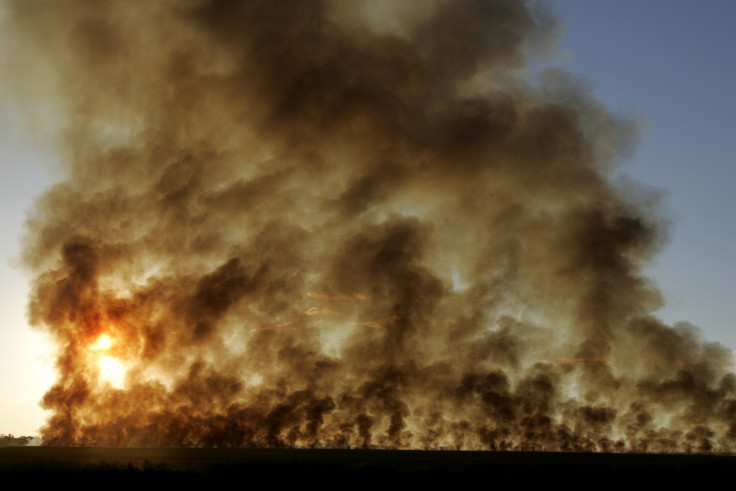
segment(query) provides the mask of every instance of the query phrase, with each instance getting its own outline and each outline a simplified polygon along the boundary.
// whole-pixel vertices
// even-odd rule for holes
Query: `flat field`
[[[479,478],[487,484],[505,482],[547,484],[554,482],[583,485],[647,483],[660,485],[664,483],[702,485],[715,479],[736,478],[736,457],[731,456],[500,452],[361,450],[147,448],[0,447],[0,474],[5,478],[30,479],[34,482],[72,479],[79,484],[86,483],[94,485],[113,482],[181,482],[186,483],[222,481],[265,482],[276,484],[304,484],[310,482],[331,486],[363,484],[380,485],[398,481],[453,486],[472,483]]]

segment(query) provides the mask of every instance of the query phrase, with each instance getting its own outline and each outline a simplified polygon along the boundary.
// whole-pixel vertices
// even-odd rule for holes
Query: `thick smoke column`
[[[636,136],[632,123],[615,118],[570,76],[549,70],[535,86],[523,80],[527,56],[549,49],[559,30],[543,4],[515,0],[411,2],[190,0],[149,2],[52,0],[9,2],[19,75],[45,73],[44,93],[24,86],[29,101],[63,119],[64,179],[41,197],[30,219],[25,261],[37,274],[30,303],[30,320],[53,335],[58,347],[58,379],[41,403],[53,413],[43,431],[44,443],[55,445],[188,446],[295,446],[626,451],[724,451],[736,444],[736,382],[730,351],[701,341],[692,327],[668,327],[649,314],[662,303],[657,289],[640,272],[667,235],[649,211],[650,192],[611,184],[612,169]]]

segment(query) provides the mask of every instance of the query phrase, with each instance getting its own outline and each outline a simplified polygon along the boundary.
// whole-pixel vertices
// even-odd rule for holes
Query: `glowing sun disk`
[[[107,349],[111,346],[112,342],[111,338],[107,335],[102,334],[99,338],[98,338],[96,342],[92,347],[94,349],[98,349],[102,350]]]

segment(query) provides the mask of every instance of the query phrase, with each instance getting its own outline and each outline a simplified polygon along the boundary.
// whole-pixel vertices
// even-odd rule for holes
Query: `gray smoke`
[[[551,69],[535,85],[524,80],[528,58],[550,51],[560,30],[545,3],[513,0],[409,2],[317,1],[119,1],[40,0],[8,2],[17,75],[45,74],[18,89],[29,110],[44,110],[60,124],[64,178],[40,198],[30,219],[24,260],[37,273],[30,302],[30,321],[51,334],[58,346],[57,381],[41,402],[52,414],[43,430],[44,443],[53,445],[362,447],[619,451],[724,451],[736,444],[736,379],[731,351],[700,339],[692,325],[666,326],[650,314],[662,304],[661,294],[641,270],[662,245],[667,232],[647,205],[655,196],[640,186],[614,186],[611,175],[636,138],[635,124],[611,115],[574,77]]]

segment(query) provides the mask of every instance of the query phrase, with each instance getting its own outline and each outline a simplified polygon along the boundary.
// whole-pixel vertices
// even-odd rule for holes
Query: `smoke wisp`
[[[147,2],[54,0],[8,2],[19,77],[43,73],[50,78],[17,85],[28,106],[50,108],[60,121],[63,179],[40,198],[29,220],[24,262],[36,273],[29,309],[31,322],[50,333],[58,347],[57,380],[41,401],[52,414],[43,430],[44,443],[53,445],[361,447],[617,451],[724,451],[736,444],[736,382],[731,351],[700,339],[692,325],[667,326],[651,315],[663,299],[641,270],[666,239],[666,228],[649,209],[653,194],[639,186],[613,185],[613,171],[636,137],[635,124],[611,115],[586,87],[564,72],[549,70],[534,84],[524,77],[529,58],[550,49],[560,30],[545,4],[513,0],[412,2],[191,0]]]

